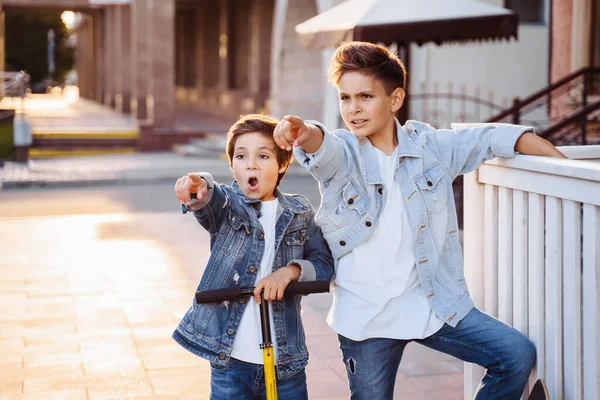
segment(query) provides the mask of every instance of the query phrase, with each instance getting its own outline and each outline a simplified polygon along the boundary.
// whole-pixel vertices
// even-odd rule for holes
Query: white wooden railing
[[[600,229],[600,146],[575,146],[559,148],[570,160],[519,155],[513,160],[498,159],[485,163],[478,170],[464,176],[464,238],[465,272],[471,294],[478,308],[518,329],[530,338],[537,347],[537,362],[528,386],[538,377],[546,379],[552,400],[573,399],[600,400]],[[471,399],[484,372],[479,366],[465,363],[465,399]]]

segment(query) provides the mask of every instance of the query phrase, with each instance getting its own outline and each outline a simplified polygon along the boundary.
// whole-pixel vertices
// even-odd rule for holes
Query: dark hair
[[[336,86],[344,73],[349,72],[359,72],[380,80],[383,84],[387,94],[389,95],[397,88],[405,89],[406,83],[406,70],[403,62],[386,48],[382,46],[366,42],[355,41],[351,42],[343,43],[336,49],[332,57],[328,73],[329,81]]]
[[[232,125],[227,133],[226,151],[230,166],[232,166],[233,156],[236,141],[239,136],[246,133],[257,132],[270,139],[275,143],[273,136],[274,129],[280,121],[271,116],[263,114],[249,114],[242,116]],[[279,167],[288,166],[292,158],[292,152],[280,148],[279,146],[275,145],[275,150]],[[285,174],[286,171],[279,173],[276,186],[278,186]]]

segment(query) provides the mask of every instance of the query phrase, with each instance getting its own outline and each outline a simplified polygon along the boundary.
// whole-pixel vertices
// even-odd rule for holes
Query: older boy
[[[316,218],[336,260],[334,301],[328,317],[329,324],[337,332],[347,370],[352,399],[392,399],[396,373],[405,347],[410,340],[487,368],[477,393],[476,399],[519,399],[535,360],[535,347],[525,336],[511,327],[475,309],[465,282],[452,185],[456,176],[472,171],[485,161],[495,157],[513,157],[516,150],[522,153],[559,157],[565,157],[549,143],[539,138],[528,127],[506,125],[458,130],[437,130],[424,123],[409,120],[403,128],[394,117],[405,99],[406,72],[403,63],[384,47],[362,42],[342,44],[334,53],[329,72],[330,81],[338,87],[341,114],[348,129],[331,132],[317,122],[306,122],[292,115],[283,119],[274,132],[274,139],[282,149],[294,148],[296,157],[319,182],[322,199]]]
[[[291,159],[291,152],[276,148],[272,134],[279,121],[266,115],[247,115],[236,122],[229,130],[226,150],[235,181],[231,187],[216,183],[208,173],[188,174],[178,180],[175,186],[176,197],[194,214],[198,221],[211,234],[211,255],[197,290],[201,291],[231,287],[256,286],[255,294],[256,302],[239,301],[228,304],[193,304],[173,334],[173,338],[185,348],[211,362],[211,400],[263,398],[265,389],[262,352],[259,347],[262,339],[258,304],[262,290],[266,301],[271,301],[272,331],[275,337],[273,348],[277,369],[277,386],[279,399],[308,399],[305,370],[308,356],[300,313],[300,296],[282,297],[286,287],[291,281],[329,280],[333,273],[333,259],[319,228],[314,223],[314,212],[308,200],[302,196],[283,194],[277,188],[286,171]],[[196,199],[192,199],[191,193],[196,193]]]

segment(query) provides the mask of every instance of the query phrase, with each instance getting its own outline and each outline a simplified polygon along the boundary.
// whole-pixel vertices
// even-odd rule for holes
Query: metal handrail
[[[575,71],[543,89],[523,99],[515,99],[515,104],[501,113],[494,116],[487,120],[486,122],[497,122],[512,115],[521,114],[520,111],[527,106],[533,103],[537,100],[545,96],[552,96],[552,92],[561,87],[582,76],[587,76],[587,74],[591,74],[600,73],[600,67],[586,67]]]
[[[0,99],[6,96],[8,93],[17,97],[24,97],[29,86],[30,79],[30,75],[23,71],[15,72],[5,72],[0,72]]]

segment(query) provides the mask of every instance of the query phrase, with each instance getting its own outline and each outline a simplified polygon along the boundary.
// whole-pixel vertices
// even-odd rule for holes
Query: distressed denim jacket
[[[514,146],[521,134],[534,128],[505,124],[457,130],[438,130],[425,123],[409,120],[403,128],[396,119],[396,126],[399,149],[395,167],[395,176],[400,185],[405,207],[414,235],[413,249],[418,273],[424,292],[434,312],[448,324],[454,327],[473,306],[464,277],[463,262],[452,184],[457,176],[474,170],[485,161],[497,157],[513,158],[515,154]],[[318,181],[322,199],[315,221],[321,228],[336,261],[369,238],[382,210],[383,185],[375,150],[368,139],[359,139],[349,131],[339,130],[330,133],[323,125],[315,121],[305,121],[319,127],[324,133],[323,145],[314,153],[307,153],[298,147],[294,149],[296,158]]]
[[[187,208],[193,211],[197,220],[210,234],[210,256],[197,290],[202,291],[215,289],[254,286],[264,252],[264,231],[258,220],[261,202],[245,197],[235,181],[231,187],[214,182],[210,174],[198,174],[208,182],[208,193],[200,200],[196,200]],[[275,193],[279,202],[276,221],[274,271],[293,261],[301,266],[300,281],[330,280],[333,274],[333,258],[320,230],[314,223],[314,211],[308,200],[302,196],[283,194],[277,188]],[[234,338],[247,302],[254,298],[244,298],[236,302],[198,304],[194,301],[173,334],[173,338],[186,349],[208,360],[216,366],[224,368],[229,365]],[[278,349],[277,371],[280,379],[299,373],[307,365],[308,355],[301,318],[301,296],[287,296],[281,301],[272,301],[274,334]]]

